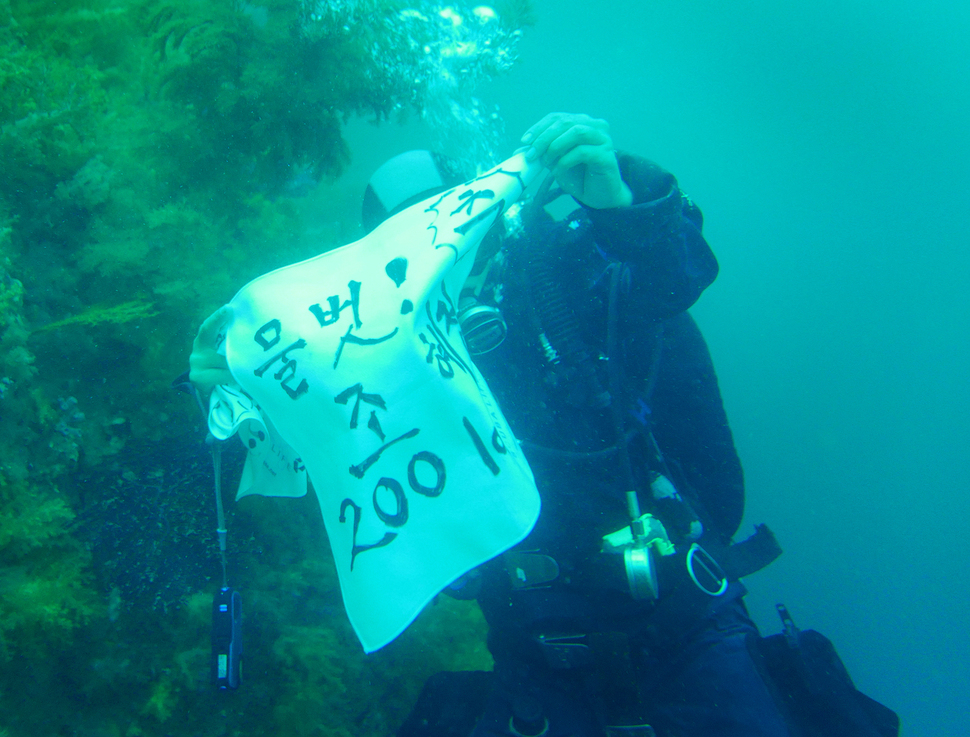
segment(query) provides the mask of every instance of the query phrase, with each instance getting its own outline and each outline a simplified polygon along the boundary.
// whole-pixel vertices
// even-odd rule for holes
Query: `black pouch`
[[[750,637],[747,645],[782,710],[788,717],[795,737],[898,737],[900,728],[899,716],[892,710],[858,691],[830,640],[814,630],[798,631],[783,605],[777,607],[785,628],[783,633],[767,637]]]

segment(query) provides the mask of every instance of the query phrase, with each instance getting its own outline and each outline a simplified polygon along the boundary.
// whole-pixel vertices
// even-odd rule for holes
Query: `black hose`
[[[610,393],[601,385],[595,369],[595,361],[581,337],[577,320],[563,293],[561,280],[557,278],[557,250],[547,247],[547,238],[537,238],[530,254],[531,300],[543,333],[556,354],[558,361],[563,366],[570,389],[567,401],[575,406],[588,406],[601,409],[610,405]]]

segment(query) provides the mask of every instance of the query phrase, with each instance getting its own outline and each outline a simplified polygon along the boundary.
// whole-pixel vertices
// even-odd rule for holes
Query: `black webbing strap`
[[[764,568],[780,556],[783,551],[773,533],[764,523],[756,526],[755,531],[751,536],[720,551],[711,551],[731,582],[752,574]]]

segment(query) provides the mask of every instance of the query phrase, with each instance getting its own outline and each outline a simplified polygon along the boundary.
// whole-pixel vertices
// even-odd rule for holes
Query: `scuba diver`
[[[486,700],[454,724],[433,729],[420,707],[399,733],[403,737],[469,733],[457,722],[474,720],[473,736],[649,734],[696,735],[787,736],[786,726],[744,643],[758,633],[741,600],[746,590],[737,579],[770,562],[780,551],[764,528],[748,546],[730,546],[743,514],[743,478],[706,343],[687,311],[716,277],[718,265],[702,234],[702,212],[680,191],[673,176],[648,160],[615,152],[607,123],[584,115],[550,114],[521,137],[529,159],[539,159],[551,174],[533,200],[485,237],[458,304],[464,340],[529,459],[543,501],[539,521],[524,542],[453,584],[450,594],[478,600],[490,627],[488,642],[495,664],[494,673],[470,690],[489,692]],[[425,150],[393,157],[375,172],[364,195],[363,224],[368,232],[394,213],[469,178],[453,161]],[[693,550],[689,582],[682,555],[624,554],[621,538],[630,529],[631,505],[661,531],[667,550]],[[547,213],[553,197],[571,198],[576,209],[558,220]],[[429,686],[441,692],[457,689],[455,682]]]
[[[457,301],[457,317],[465,343],[527,457],[541,500],[539,519],[522,542],[454,581],[445,593],[478,602],[489,625],[488,646],[495,664],[490,672],[440,673],[430,679],[397,737],[887,737],[898,732],[896,715],[857,692],[827,639],[798,631],[784,610],[785,634],[762,639],[745,608],[742,578],[763,568],[782,552],[763,524],[746,541],[733,542],[744,511],[743,476],[707,346],[688,310],[717,276],[718,264],[702,233],[702,215],[671,174],[646,159],[615,151],[607,122],[584,115],[554,113],[535,124],[522,137],[525,155],[551,172],[528,203],[511,205],[484,238]],[[472,174],[444,155],[414,150],[390,159],[369,179],[361,217],[368,232],[411,205],[464,184]],[[190,360],[192,383],[205,387],[234,381],[218,348],[226,307],[202,323]]]

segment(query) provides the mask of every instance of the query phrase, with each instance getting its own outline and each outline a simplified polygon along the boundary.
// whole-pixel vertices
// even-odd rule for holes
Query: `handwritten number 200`
[[[372,497],[373,508],[379,519],[391,528],[402,528],[409,520],[409,509],[407,497],[401,482],[389,477],[381,477],[375,486]],[[430,498],[438,497],[443,491],[446,481],[446,474],[444,462],[439,456],[428,451],[422,451],[413,455],[408,465],[408,480],[410,488],[417,493]],[[362,510],[348,498],[341,503],[339,522],[346,522],[346,509],[352,506],[354,513],[353,535],[350,567],[352,571],[357,554],[386,545],[395,539],[398,533],[386,533],[381,541],[376,544],[358,545],[356,538]],[[430,485],[422,484],[417,475],[417,463],[424,463],[430,466],[435,475],[435,482]],[[388,510],[381,500],[388,495],[378,493],[382,489],[390,492],[394,500],[393,509]]]

